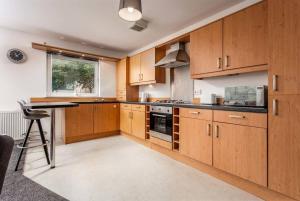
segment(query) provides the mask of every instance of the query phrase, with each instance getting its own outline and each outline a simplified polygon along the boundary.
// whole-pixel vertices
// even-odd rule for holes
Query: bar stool
[[[36,137],[40,137],[39,131],[30,131],[31,134],[30,135],[27,141],[28,143],[33,142],[40,141],[40,139],[36,139]],[[26,109],[26,111],[30,114],[47,114],[47,111],[43,110],[38,110]],[[27,104],[28,103],[24,100],[23,99],[19,99],[19,101],[23,103],[23,105]],[[21,134],[23,135],[25,139],[26,134],[28,133],[26,132]],[[44,135],[47,135],[47,132],[45,131],[43,131]],[[37,133],[39,134],[36,134]]]
[[[21,150],[15,169],[15,171],[17,171],[24,149],[32,148],[40,146],[43,146],[47,161],[48,164],[50,164],[48,149],[46,140],[44,134],[41,122],[41,119],[45,118],[50,117],[47,113],[43,112],[30,112],[27,110],[26,110],[22,101],[17,101],[20,105],[21,109],[23,113],[23,118],[30,120],[30,123],[23,142],[22,145],[19,145],[16,147],[21,149]],[[38,125],[40,137],[42,142],[42,144],[34,146],[26,146],[28,139],[31,133],[31,129],[34,122],[35,121],[36,121]]]

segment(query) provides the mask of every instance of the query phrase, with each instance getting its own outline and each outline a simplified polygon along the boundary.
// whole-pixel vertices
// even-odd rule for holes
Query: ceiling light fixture
[[[119,12],[119,16],[123,19],[127,21],[137,21],[141,19],[142,17],[142,9],[141,0],[120,0]]]

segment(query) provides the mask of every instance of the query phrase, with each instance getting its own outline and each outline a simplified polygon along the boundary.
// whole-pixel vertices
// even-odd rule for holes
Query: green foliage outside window
[[[65,59],[53,57],[52,62],[52,91],[55,92],[60,91],[64,91],[77,92],[78,88],[80,93],[84,92],[85,93],[93,93],[95,86],[95,62],[91,62],[83,60],[69,59]]]

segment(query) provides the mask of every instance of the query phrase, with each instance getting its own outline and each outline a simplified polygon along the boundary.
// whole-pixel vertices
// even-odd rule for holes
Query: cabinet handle
[[[117,108],[117,105],[113,105],[113,108]]]
[[[278,104],[278,100],[277,99],[273,99],[273,115],[276,116],[278,115],[278,108],[277,110]]]
[[[207,132],[208,136],[211,136],[210,129],[211,125],[209,124],[207,124]]]
[[[219,126],[217,125],[216,124],[215,129],[216,138],[219,138]]]
[[[221,69],[222,65],[222,58],[218,58],[217,63],[218,68]]]
[[[277,81],[278,77],[278,75],[273,75],[273,81],[272,79],[273,84],[272,82],[273,87],[272,85],[273,88],[273,91],[278,91]]]
[[[245,119],[245,116],[234,115],[230,115],[227,117],[231,118],[244,119]]]
[[[229,56],[227,54],[225,57],[225,67],[229,67]]]
[[[143,80],[143,74],[141,74],[141,80]]]
[[[191,114],[197,114],[197,115],[201,113],[199,112],[188,112]]]

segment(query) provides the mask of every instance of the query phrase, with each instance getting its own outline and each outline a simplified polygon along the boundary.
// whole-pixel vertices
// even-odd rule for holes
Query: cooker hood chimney
[[[189,65],[190,60],[188,55],[185,50],[185,44],[181,42],[171,45],[171,46],[168,54],[158,62],[154,65],[157,67],[172,68],[181,67]]]

